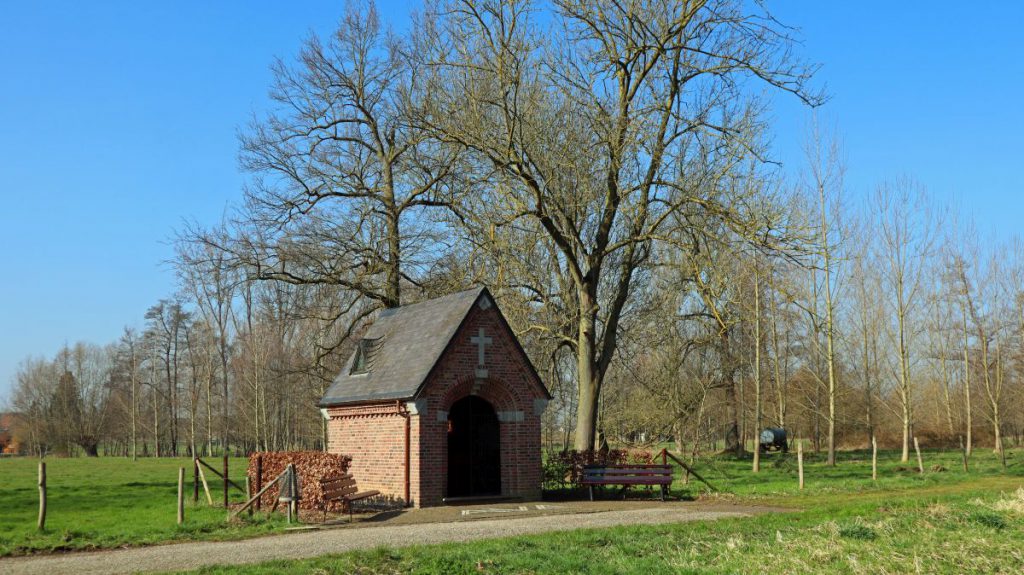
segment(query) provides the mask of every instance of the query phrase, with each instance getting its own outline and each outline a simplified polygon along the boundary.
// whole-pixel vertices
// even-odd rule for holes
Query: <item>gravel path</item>
[[[670,508],[635,509],[594,513],[495,519],[446,523],[400,525],[358,528],[344,528],[298,532],[230,542],[193,542],[118,550],[5,559],[0,559],[0,574],[50,575],[72,573],[79,575],[189,570],[216,564],[245,564],[277,559],[297,559],[381,546],[400,547],[421,544],[455,542],[584,528],[607,527],[628,524],[659,524],[746,516],[751,513],[736,511],[717,511],[688,509],[682,506]]]

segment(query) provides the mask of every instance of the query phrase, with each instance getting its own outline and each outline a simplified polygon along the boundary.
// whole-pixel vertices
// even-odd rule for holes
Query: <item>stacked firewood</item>
[[[301,509],[321,509],[323,499],[319,480],[326,477],[341,475],[347,471],[351,460],[350,456],[316,451],[280,451],[276,452],[255,452],[250,455],[247,472],[254,495],[257,489],[278,478],[289,464],[294,464],[298,476],[301,496],[299,504]],[[280,491],[280,487],[271,487],[261,498],[261,506],[267,510],[273,505]],[[340,512],[340,502],[329,502],[327,509]],[[262,478],[257,481],[257,468],[261,468]]]

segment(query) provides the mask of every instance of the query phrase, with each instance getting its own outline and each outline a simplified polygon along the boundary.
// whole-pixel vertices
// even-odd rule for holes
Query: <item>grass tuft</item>
[[[997,511],[1001,511],[1019,515],[1024,515],[1024,487],[1021,487],[1011,494],[1001,497],[993,503],[992,508]]]
[[[844,538],[868,541],[873,540],[877,538],[877,534],[874,529],[861,523],[856,523],[839,526],[839,535]]]
[[[1007,528],[1009,524],[1007,520],[1001,514],[991,511],[977,511],[970,514],[968,518],[975,523],[994,529],[1001,530]]]

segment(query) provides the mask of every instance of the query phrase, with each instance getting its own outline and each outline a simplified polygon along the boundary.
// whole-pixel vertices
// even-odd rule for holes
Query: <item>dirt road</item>
[[[445,523],[430,523],[330,529],[299,532],[228,542],[191,542],[129,549],[5,559],[0,559],[0,574],[47,575],[70,573],[80,575],[190,570],[214,564],[245,564],[277,559],[297,559],[383,546],[395,547],[465,541],[566,530],[640,524],[656,524],[706,520],[749,515],[761,511],[754,508],[739,508],[732,510],[707,509],[682,505],[672,505],[643,509],[632,509],[591,513],[499,518]]]

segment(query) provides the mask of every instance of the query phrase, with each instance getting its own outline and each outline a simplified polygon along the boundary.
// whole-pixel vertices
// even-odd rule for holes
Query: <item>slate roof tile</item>
[[[375,341],[369,346],[368,373],[350,374],[355,355],[350,358],[342,372],[327,390],[319,405],[325,407],[349,403],[389,400],[402,400],[414,397],[478,298],[485,292],[485,288],[477,288],[405,306],[382,311],[363,337]]]

